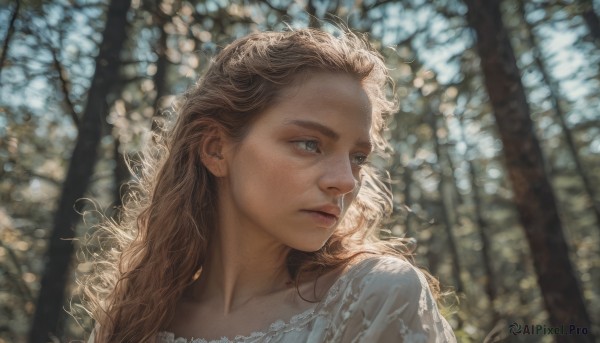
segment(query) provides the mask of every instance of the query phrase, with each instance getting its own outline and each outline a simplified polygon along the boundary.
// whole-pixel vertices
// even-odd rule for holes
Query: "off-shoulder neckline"
[[[385,258],[385,255],[370,256],[360,260],[349,267],[330,287],[325,294],[320,302],[316,303],[316,305],[304,311],[293,316],[286,321],[280,319],[272,323],[262,331],[255,331],[247,335],[238,335],[231,339],[228,337],[222,337],[218,340],[209,340],[202,338],[195,338],[175,337],[174,333],[167,331],[160,331],[158,334],[159,338],[165,339],[170,343],[210,343],[214,342],[225,343],[241,342],[262,337],[273,331],[280,331],[292,327],[302,321],[307,322],[313,318],[318,313],[317,309],[332,302],[339,293],[340,288],[352,274],[361,269],[360,267],[364,266],[366,262],[375,259]]]

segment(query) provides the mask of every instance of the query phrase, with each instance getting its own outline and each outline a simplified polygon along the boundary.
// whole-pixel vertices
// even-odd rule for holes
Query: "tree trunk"
[[[458,183],[454,172],[456,169],[451,155],[448,149],[446,147],[446,157],[450,171],[450,177],[452,186],[454,191],[451,198],[456,203],[455,208],[461,208],[464,204],[464,199],[458,188]],[[457,213],[453,216],[456,223],[460,223],[460,217],[457,210]]]
[[[121,146],[120,137],[114,137],[114,153],[113,157],[115,161],[114,176],[115,189],[114,200],[114,213],[116,214],[120,213],[120,209],[123,204],[123,196],[127,191],[127,183],[130,179],[130,174],[129,170],[127,166],[126,158],[126,154],[122,151]],[[113,215],[113,219],[118,221],[119,219],[118,215]]]
[[[2,51],[0,57],[0,89],[2,85],[1,82],[1,73],[5,65],[6,59],[8,55],[7,54],[13,34],[14,34],[16,17],[18,17],[20,8],[20,0],[16,0],[15,8],[11,16],[8,27],[5,39],[3,44]]]
[[[482,244],[481,251],[481,256],[485,274],[484,289],[490,303],[490,307],[493,313],[493,322],[495,323],[499,318],[499,314],[495,307],[494,302],[497,296],[496,279],[491,260],[491,244],[486,231],[488,228],[487,222],[484,217],[482,208],[483,202],[480,192],[480,188],[477,179],[477,174],[474,163],[468,158],[474,148],[467,139],[464,131],[464,115],[460,115],[459,120],[459,125],[461,140],[466,144],[465,159],[467,163],[469,175],[471,183],[471,193],[473,198],[475,221],[477,226],[477,230]]]
[[[438,160],[437,164],[439,168],[439,172],[440,180],[438,184],[438,191],[440,198],[442,213],[442,218],[446,233],[452,261],[452,272],[456,287],[457,293],[464,293],[464,288],[461,277],[461,263],[458,255],[458,251],[452,228],[453,228],[453,224],[446,199],[446,180],[444,170],[444,166],[442,162],[442,156],[440,143],[437,134],[438,129],[436,113],[429,111],[427,115],[432,132],[435,152]]]
[[[593,7],[593,0],[577,0],[576,3],[580,8],[582,16],[588,28],[590,34],[594,41],[597,46],[600,46],[600,21],[598,16]]]
[[[153,105],[155,118],[152,119],[151,129],[154,133],[158,128],[159,122],[157,122],[158,118],[162,116],[161,98],[166,94],[166,78],[168,65],[167,52],[167,40],[168,36],[165,30],[165,26],[168,22],[169,17],[161,9],[162,0],[156,0],[154,8],[152,9],[154,13],[154,21],[159,30],[159,36],[156,45],[157,62],[156,63],[156,72],[153,77],[153,81],[156,94]]]
[[[534,62],[541,74],[543,82],[546,84],[550,92],[550,99],[555,113],[557,117],[562,130],[564,134],[565,141],[574,163],[576,172],[580,176],[584,190],[590,200],[592,211],[594,213],[598,229],[600,229],[600,203],[598,202],[596,193],[591,181],[587,174],[579,156],[574,137],[566,122],[565,116],[565,112],[561,105],[561,101],[559,87],[554,81],[548,72],[538,43],[531,24],[527,21],[524,2],[521,0],[518,3],[518,10],[523,22],[527,29],[527,38],[534,57]]]
[[[445,229],[447,238],[447,244],[450,250],[452,264],[451,268],[453,277],[456,287],[456,292],[461,295],[465,290],[461,277],[462,265],[460,260],[456,241],[454,237],[453,228],[455,222],[452,218],[449,209],[448,201],[446,199],[446,181],[444,164],[442,162],[442,158],[441,145],[439,141],[438,132],[437,115],[442,115],[439,113],[433,112],[432,107],[428,108],[428,113],[425,115],[432,130],[433,141],[435,153],[437,157],[437,164],[439,171],[440,180],[438,184],[438,191],[440,198],[442,213],[443,225]],[[460,316],[457,316],[457,325],[456,329],[461,329],[464,324]],[[422,97],[423,95],[422,90],[420,90]]]
[[[29,337],[29,343],[46,343],[50,335],[59,336],[58,327],[59,319],[62,317],[65,287],[69,278],[69,267],[74,249],[72,241],[76,224],[79,218],[78,212],[82,207],[74,202],[83,197],[93,173],[103,124],[108,111],[107,96],[117,83],[121,63],[120,54],[125,41],[127,25],[127,12],[130,6],[130,0],[112,0],[109,5],[103,38],[96,61],[96,67],[89,92],[76,143],[62,191],[59,205],[56,211],[46,259],[46,265],[43,276],[35,314]]]
[[[512,48],[501,18],[500,5],[499,0],[464,0],[468,8],[467,18],[469,25],[476,31],[477,46],[481,60],[481,66],[503,147],[506,165],[513,188],[515,204],[530,247],[538,282],[551,326],[574,325],[587,328],[589,335],[567,336],[555,336],[558,342],[594,342],[591,326],[575,271],[571,264],[552,188],[544,169],[544,162],[540,146],[534,132],[528,105]]]
[[[320,24],[318,16],[317,18],[316,8],[314,5],[314,0],[308,0],[306,7],[306,10],[309,16],[309,21],[308,26],[312,28],[320,28]]]
[[[412,224],[414,213],[411,207],[413,203],[411,192],[413,180],[412,182],[412,168],[409,163],[403,167],[404,171],[402,176],[404,185],[404,205],[406,206],[407,214],[405,221],[405,237],[410,237],[412,233]]]

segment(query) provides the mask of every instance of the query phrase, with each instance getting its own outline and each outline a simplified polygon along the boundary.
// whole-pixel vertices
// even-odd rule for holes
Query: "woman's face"
[[[283,91],[277,103],[258,116],[247,134],[240,143],[225,145],[224,162],[227,166],[227,174],[221,179],[219,192],[221,225],[229,225],[243,231],[240,235],[257,234],[301,251],[315,251],[321,248],[336,228],[358,191],[360,169],[370,152],[371,104],[359,81],[346,74],[315,73]]]

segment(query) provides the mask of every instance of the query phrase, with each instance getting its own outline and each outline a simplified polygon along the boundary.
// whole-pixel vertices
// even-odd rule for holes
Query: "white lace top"
[[[398,258],[377,256],[363,260],[352,267],[334,283],[322,301],[313,308],[292,318],[287,322],[280,320],[273,323],[265,331],[255,332],[248,336],[238,336],[233,339],[225,338],[210,341],[200,338],[177,338],[171,332],[159,332],[157,339],[158,343],[251,343],[275,342],[346,343],[401,342],[405,343],[456,342],[456,339],[448,323],[440,314],[423,274],[409,263]]]

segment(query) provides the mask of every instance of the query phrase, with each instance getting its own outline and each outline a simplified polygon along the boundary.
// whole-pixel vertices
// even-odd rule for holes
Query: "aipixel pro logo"
[[[587,335],[589,331],[587,327],[579,327],[573,324],[557,326],[549,326],[537,324],[524,324],[522,325],[516,322],[509,325],[509,332],[513,335]]]

